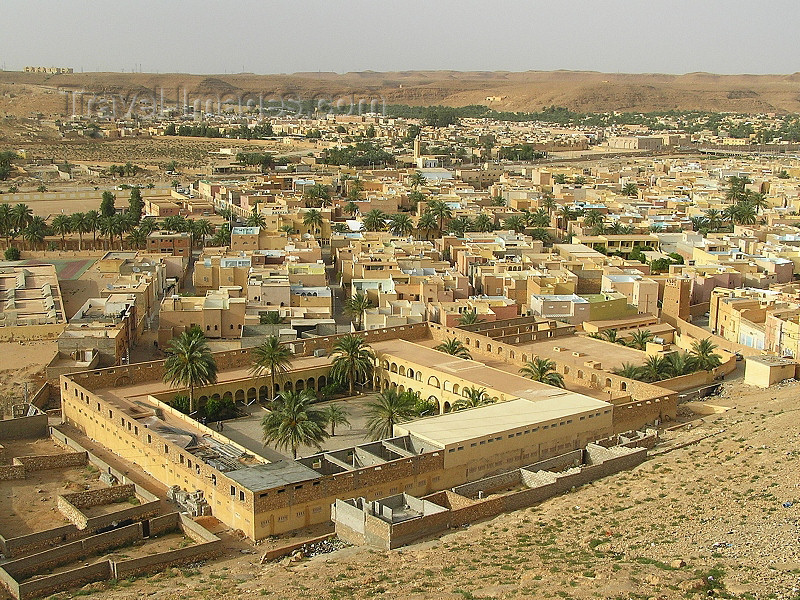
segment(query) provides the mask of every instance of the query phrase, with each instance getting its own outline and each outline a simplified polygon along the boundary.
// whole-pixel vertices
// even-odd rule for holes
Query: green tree
[[[600,226],[604,225],[604,217],[602,213],[595,209],[591,209],[584,217],[584,224],[588,227],[593,227]]]
[[[638,380],[642,377],[642,373],[640,367],[629,362],[622,363],[622,367],[617,369],[613,372],[618,375],[629,379]]]
[[[470,359],[472,358],[470,353],[466,346],[459,340],[456,337],[446,339],[441,343],[434,347],[435,350],[464,359]]]
[[[194,387],[212,384],[217,381],[217,367],[216,362],[208,346],[207,341],[201,329],[195,326],[184,332],[172,340],[166,350],[167,357],[164,364],[164,382],[174,386],[184,386],[189,387],[190,413],[194,412],[195,408],[194,399]]]
[[[358,205],[354,202],[349,202],[343,207],[343,212],[353,217],[359,213],[359,209]]]
[[[476,231],[481,232],[490,232],[494,230],[494,223],[492,219],[486,213],[482,213],[477,216],[473,222],[473,225]]]
[[[489,396],[484,388],[469,387],[464,389],[464,396],[458,400],[453,405],[453,410],[457,411],[471,408],[475,408],[489,404],[494,402]]]
[[[695,358],[698,369],[703,370],[710,371],[721,365],[722,360],[719,354],[713,352],[717,349],[717,345],[712,342],[710,337],[701,340],[697,340],[692,344],[691,353]]]
[[[349,393],[352,397],[354,391],[354,386],[358,378],[368,380],[372,373],[375,357],[371,348],[365,341],[363,337],[355,335],[347,335],[338,339],[332,350],[333,363],[330,374],[333,378],[343,383],[347,381],[349,388]]]
[[[444,220],[452,218],[452,209],[443,201],[435,198],[428,201],[427,206],[427,211],[437,219],[439,232],[443,232]]]
[[[425,232],[425,238],[428,239],[431,232],[437,230],[437,222],[435,217],[431,213],[426,211],[426,212],[422,214],[417,223],[418,230]]]
[[[245,224],[249,227],[257,227],[262,228],[266,227],[266,222],[265,217],[261,214],[254,208],[248,217]]]
[[[512,230],[518,233],[522,232],[525,228],[525,224],[524,219],[521,215],[513,215],[506,218],[503,222],[503,228],[508,230]]]
[[[320,210],[314,209],[309,209],[303,216],[303,224],[308,227],[313,235],[317,236],[321,233],[323,222],[323,216]]]
[[[606,341],[613,343],[618,343],[619,339],[617,330],[612,328],[613,329],[608,329],[601,332],[600,337]]]
[[[622,188],[622,194],[626,196],[633,197],[638,196],[638,187],[636,183],[630,182],[625,184]]]
[[[411,234],[414,229],[414,225],[409,215],[405,213],[398,213],[390,216],[389,219],[389,229],[392,234],[398,236],[407,236]]]
[[[141,249],[145,247],[147,239],[147,233],[141,228],[134,228],[128,235],[126,239],[132,248],[137,249]]]
[[[368,231],[380,231],[384,229],[386,225],[386,214],[378,209],[373,209],[363,216],[363,222],[364,228]]]
[[[93,242],[92,247],[95,248],[96,246],[96,237],[100,224],[100,219],[101,217],[99,212],[95,210],[91,210],[86,213],[86,221],[87,233],[91,231],[93,238]]]
[[[141,220],[144,208],[144,204],[139,187],[133,187],[130,192],[129,205],[129,211],[133,218],[137,225]]]
[[[51,226],[54,234],[60,236],[61,240],[61,250],[65,250],[65,236],[72,232],[72,223],[70,217],[65,214],[58,214],[53,219]]]
[[[104,191],[102,195],[101,203],[100,208],[100,215],[106,217],[110,217],[114,215],[116,211],[115,206],[115,198],[114,194],[109,191]]]
[[[349,315],[355,320],[357,329],[362,329],[364,314],[367,309],[374,307],[374,304],[363,292],[359,291],[345,301],[344,306],[344,312]]]
[[[300,392],[285,392],[280,399],[275,402],[271,410],[262,420],[263,439],[265,444],[270,443],[275,445],[279,449],[291,449],[293,459],[297,460],[297,450],[299,446],[312,446],[321,450],[321,444],[327,437],[325,414],[321,411],[312,408],[313,396],[308,389]]]
[[[418,188],[427,184],[427,180],[423,174],[419,171],[415,171],[409,178],[409,183],[414,190],[418,189]]]
[[[565,174],[561,173],[553,175],[553,182],[556,184],[563,185],[567,183],[567,178]]]
[[[14,229],[13,224],[13,215],[11,206],[7,203],[2,203],[0,206],[0,233],[5,239],[5,243],[6,247],[9,247],[9,240],[11,233]]]
[[[284,323],[285,321],[284,317],[281,316],[278,311],[267,311],[259,313],[259,321],[261,325],[275,325]]]
[[[637,330],[631,334],[630,343],[631,347],[641,350],[645,350],[648,342],[653,341],[654,337],[653,333],[649,330]]]
[[[71,214],[70,218],[72,231],[78,234],[79,238],[79,251],[82,250],[82,238],[84,234],[89,232],[89,227],[87,218],[85,213],[81,212]]]
[[[340,426],[351,425],[348,419],[349,413],[338,404],[330,404],[323,409],[323,413],[325,421],[330,428],[330,436],[335,437],[335,427]]]
[[[14,228],[16,233],[18,234],[28,226],[33,220],[33,210],[24,203],[18,203],[11,208],[11,223]]]
[[[565,387],[563,376],[556,371],[556,363],[549,359],[544,359],[539,357],[535,357],[529,361],[518,371],[523,375],[535,381],[556,387],[563,388]]]
[[[678,351],[667,355],[666,359],[668,364],[667,369],[670,377],[676,377],[693,373],[697,370],[697,360],[694,356],[686,352]]]
[[[291,350],[287,345],[281,344],[278,337],[273,335],[268,337],[266,340],[252,350],[252,361],[251,372],[258,377],[268,375],[270,379],[270,383],[269,400],[274,399],[276,392],[276,378],[280,379],[290,368],[292,360],[292,354]]]
[[[656,382],[669,377],[670,366],[666,359],[661,356],[653,355],[647,357],[646,362],[640,367],[642,379],[649,382]]]
[[[463,312],[460,316],[458,322],[460,326],[472,325],[478,323],[483,320],[478,317],[477,309],[472,309],[474,310]]]
[[[395,425],[415,418],[416,395],[408,392],[399,393],[396,388],[389,388],[379,393],[375,402],[368,403],[366,412],[367,420],[367,428],[373,438],[377,440],[393,437]]]
[[[20,250],[13,246],[9,246],[4,252],[4,259],[7,261],[16,261],[20,260]]]

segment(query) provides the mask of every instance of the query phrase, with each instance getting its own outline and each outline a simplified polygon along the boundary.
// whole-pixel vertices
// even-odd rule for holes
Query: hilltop
[[[473,104],[485,104],[496,110],[536,111],[551,105],[562,106],[579,112],[693,110],[750,113],[775,112],[800,112],[800,74],[780,75],[718,75],[709,73],[669,74],[614,74],[572,71],[481,72],[432,71],[375,72],[371,71],[340,74],[326,72],[262,75],[247,73],[219,75],[128,73],[80,73],[55,75],[0,71],[0,113],[26,116],[37,110],[48,115],[63,114],[67,108],[67,98],[62,91],[106,92],[129,97],[131,93],[164,90],[165,100],[174,103],[185,91],[189,98],[214,99],[249,94],[265,97],[291,96],[307,99],[335,99],[351,95],[357,98],[381,98],[388,104],[463,106]]]

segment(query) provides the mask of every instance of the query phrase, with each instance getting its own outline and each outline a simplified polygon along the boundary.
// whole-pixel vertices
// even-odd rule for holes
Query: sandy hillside
[[[258,75],[247,73],[228,75],[154,74],[138,73],[79,73],[60,75],[29,74],[18,72],[0,72],[0,113],[28,116],[33,110],[52,116],[69,110],[69,97],[65,92],[104,92],[129,101],[138,93],[143,97],[150,92],[164,90],[165,101],[174,103],[186,93],[188,99],[233,99],[250,93],[252,98],[287,96],[309,99],[336,99],[345,97],[385,99],[387,103],[418,105],[442,104],[456,106],[485,103],[498,110],[539,110],[545,106],[555,105],[586,112],[615,110],[642,111],[699,109],[715,111],[762,112],[800,112],[800,74],[782,75],[718,75],[707,73],[692,73],[680,75],[654,74],[615,74],[569,71],[483,72],[428,71],[368,72],[344,73],[298,73],[286,75]]]
[[[800,383],[765,391],[749,388],[740,383],[729,383],[723,396],[713,401],[735,408],[697,423],[692,429],[668,434],[664,449],[672,448],[631,471],[609,477],[527,510],[510,513],[392,553],[364,548],[349,548],[306,560],[258,564],[259,547],[252,555],[233,548],[223,560],[188,570],[176,570],[116,586],[98,583],[87,587],[99,597],[130,600],[146,595],[168,600],[192,597],[219,598],[422,598],[676,598],[710,596],[749,598],[797,598],[800,581],[800,555],[798,551],[800,501],[798,409],[796,401]]]

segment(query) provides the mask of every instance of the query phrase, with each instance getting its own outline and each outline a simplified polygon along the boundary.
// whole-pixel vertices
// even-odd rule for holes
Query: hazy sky
[[[478,70],[592,70],[610,72],[641,72],[792,73],[800,70],[800,53],[797,48],[798,0],[747,1],[743,0],[498,0],[484,2],[441,0],[389,2],[378,0],[259,0],[126,0],[2,0],[0,24],[0,66],[10,70],[30,65],[71,66],[77,71],[128,71],[136,68],[148,72],[230,73],[234,72],[283,73],[302,71],[338,71],[429,69]]]

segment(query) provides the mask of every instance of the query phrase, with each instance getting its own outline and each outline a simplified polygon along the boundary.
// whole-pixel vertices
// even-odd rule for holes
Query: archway
[[[428,385],[438,388],[440,387],[440,384],[438,378],[434,376],[430,376],[428,379]]]
[[[295,391],[299,392],[304,390],[305,388],[305,382],[302,378],[295,383]]]
[[[324,376],[320,376],[317,380],[318,389],[322,389],[323,387],[327,385],[327,380],[326,376],[322,375]]]
[[[246,393],[244,389],[239,389],[238,391],[237,389],[234,398],[235,402],[240,403],[238,402],[244,403],[246,395]]]
[[[415,373],[413,369],[409,368],[407,372],[407,376],[410,378],[414,379],[414,377]]]
[[[406,375],[406,371],[405,366],[401,365],[399,368],[398,374],[401,376],[405,376]]]
[[[315,379],[314,377],[310,377],[309,379],[308,377],[306,384],[307,384],[307,388],[311,390],[315,390]]]
[[[445,401],[443,405],[443,411],[444,413],[448,413],[450,412],[452,408],[450,403],[447,401]]]

